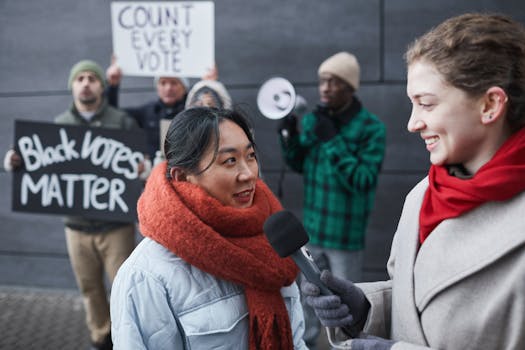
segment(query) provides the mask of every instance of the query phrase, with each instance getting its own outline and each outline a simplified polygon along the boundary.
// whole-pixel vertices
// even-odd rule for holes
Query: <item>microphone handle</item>
[[[323,282],[320,279],[320,271],[306,247],[303,246],[301,249],[296,251],[290,255],[306,278],[309,282],[313,283],[319,287],[322,295],[333,295],[333,292],[325,286]],[[345,327],[345,331],[349,334],[351,338],[359,338],[359,331],[351,327]],[[331,345],[334,345],[334,337],[329,335],[333,333],[333,331],[330,327],[326,327],[330,342]]]
[[[332,291],[326,287],[320,279],[320,275],[321,273],[313,258],[307,248],[303,246],[302,248],[294,252],[290,256],[295,262],[307,280],[312,283],[319,287],[320,291],[322,295],[333,295]]]

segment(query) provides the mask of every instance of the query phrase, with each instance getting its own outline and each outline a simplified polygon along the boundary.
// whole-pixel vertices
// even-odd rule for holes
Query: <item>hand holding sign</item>
[[[120,84],[122,77],[122,71],[120,67],[118,66],[116,56],[113,54],[111,58],[111,65],[107,68],[106,73],[106,79],[109,85],[114,86],[116,86]]]

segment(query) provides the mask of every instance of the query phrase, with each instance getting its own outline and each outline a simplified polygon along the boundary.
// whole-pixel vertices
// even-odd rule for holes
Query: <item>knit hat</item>
[[[186,91],[187,92],[188,92],[190,84],[189,79],[184,77],[172,77],[170,78],[174,78],[180,81],[180,82],[184,87]],[[161,76],[156,76],[154,79],[154,85],[156,86]],[[164,77],[163,75],[162,77]]]
[[[201,80],[194,85],[189,92],[187,97],[186,102],[185,108],[195,107],[197,102],[199,101],[204,94],[209,93],[214,101],[215,107],[220,108],[227,109],[231,109],[232,105],[232,100],[228,92],[223,84],[217,81],[213,80]]]
[[[95,62],[91,60],[82,60],[75,64],[71,69],[68,81],[68,89],[71,89],[73,81],[80,72],[88,71],[94,73],[101,83],[104,88],[106,84],[104,76],[105,76],[103,71],[101,67]]]
[[[319,67],[318,71],[318,75],[325,73],[333,74],[341,79],[346,82],[356,90],[359,88],[360,71],[360,67],[358,62],[355,56],[347,52],[340,52],[325,60]]]

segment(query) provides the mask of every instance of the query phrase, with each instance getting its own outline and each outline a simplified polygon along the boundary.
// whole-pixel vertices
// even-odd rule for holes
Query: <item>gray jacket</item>
[[[426,177],[408,194],[394,239],[388,264],[389,281],[383,282],[360,284],[372,305],[365,329],[368,333],[397,340],[392,350],[405,349],[499,349],[525,349],[525,191],[506,202],[489,202],[456,218],[446,220],[438,225],[420,248],[418,240],[418,217],[423,197],[429,183]]]
[[[249,326],[248,309],[242,287],[227,281],[219,279],[187,263],[159,244],[148,238],[144,238],[131,255],[120,268],[112,286],[111,305],[112,336],[115,349],[153,349],[157,350],[194,349],[248,349],[248,332]],[[295,283],[280,290],[289,314],[295,349],[307,349],[302,339],[304,331],[304,322],[298,287]]]

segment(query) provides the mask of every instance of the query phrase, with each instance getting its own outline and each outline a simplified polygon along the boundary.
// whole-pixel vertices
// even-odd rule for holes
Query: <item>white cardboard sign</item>
[[[210,1],[180,1],[173,2],[163,1],[161,2],[111,2],[111,9],[113,44],[113,51],[124,75],[137,76],[159,76],[202,77],[208,70],[214,66],[214,3]]]

